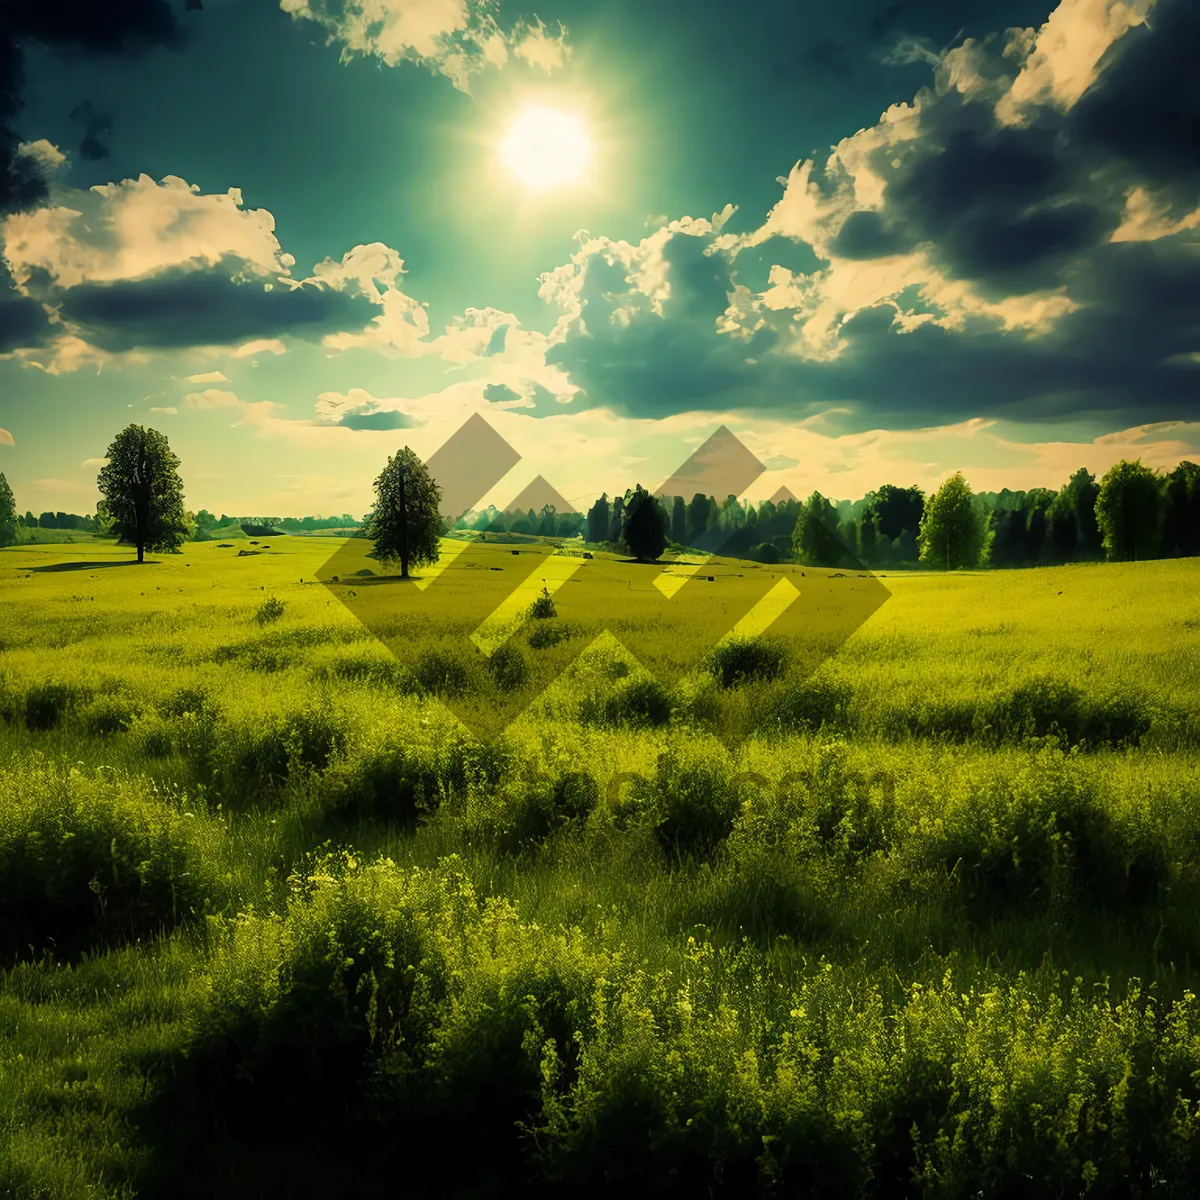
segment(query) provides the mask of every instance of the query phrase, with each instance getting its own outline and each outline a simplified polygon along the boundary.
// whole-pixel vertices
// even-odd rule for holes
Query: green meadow
[[[997,571],[887,573],[879,583],[853,572],[699,559],[667,565],[680,591],[668,601],[651,566],[532,545],[444,544],[440,574],[425,586],[382,578],[354,540],[282,536],[189,544],[139,567],[108,541],[28,545],[0,552],[0,1195],[19,1197],[611,1196],[616,1189],[661,1196],[1197,1196],[1200,1186],[1200,577],[1197,559]],[[787,583],[810,605],[795,635],[723,635],[767,590]],[[477,645],[470,636],[518,582],[525,586]]]

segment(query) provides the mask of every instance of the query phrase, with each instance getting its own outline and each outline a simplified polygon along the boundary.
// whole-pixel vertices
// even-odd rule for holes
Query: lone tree
[[[653,562],[659,560],[667,545],[667,516],[656,498],[652,496],[639,484],[634,490],[627,492],[624,501],[621,539],[629,548],[639,562]]]
[[[1163,479],[1139,461],[1119,461],[1103,478],[1096,501],[1096,517],[1104,549],[1109,559],[1134,561],[1153,557],[1159,546],[1165,512]]]
[[[178,472],[180,461],[170,449],[166,436],[155,430],[136,425],[131,425],[118,435],[107,451],[107,464],[99,473],[97,484],[102,496],[103,517],[120,544],[137,546],[137,562],[143,563],[146,551],[176,553],[189,533],[183,506],[183,484]]]
[[[13,493],[4,474],[0,472],[0,547],[10,546],[16,543],[17,539],[18,518]]]
[[[987,517],[976,504],[973,494],[963,475],[959,472],[947,479],[933,496],[925,503],[918,538],[920,561],[950,570],[962,567],[975,567],[986,561],[992,538],[992,532]]]
[[[400,561],[402,578],[408,578],[410,565],[432,564],[438,560],[442,521],[439,510],[442,493],[417,455],[407,446],[391,457],[375,483],[376,502],[365,532],[375,543],[374,556],[382,562]]]

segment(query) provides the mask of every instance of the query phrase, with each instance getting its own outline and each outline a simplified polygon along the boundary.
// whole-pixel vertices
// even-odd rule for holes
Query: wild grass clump
[[[781,691],[774,698],[763,724],[789,730],[845,730],[849,727],[853,689],[846,681],[821,674],[797,682],[786,681]]]
[[[553,624],[543,622],[533,626],[528,635],[528,643],[531,649],[538,650],[550,649],[574,636],[575,631],[570,625],[557,621]]]
[[[253,709],[248,707],[225,713],[205,728],[202,745],[196,747],[195,765],[202,777],[224,797],[238,804],[252,803],[256,797],[269,794],[292,778],[326,768],[347,743],[348,717],[329,697],[315,697],[301,704],[285,702],[277,708]]]
[[[456,698],[477,690],[473,666],[460,653],[434,647],[422,652],[413,669],[413,674],[422,689],[437,696]]]
[[[33,684],[26,689],[20,701],[20,710],[27,728],[32,731],[43,732],[57,728],[66,716],[91,697],[91,689],[78,684],[52,680]]]
[[[622,681],[614,688],[606,692],[593,692],[586,695],[579,707],[580,719],[586,723],[613,727],[648,728],[666,725],[670,720],[675,706],[670,692],[656,679],[642,674]]]
[[[991,921],[1014,912],[1046,911],[1063,916],[1080,906],[1114,911],[1143,902],[1159,881],[1165,882],[1163,863],[1144,876],[1152,860],[1136,853],[1133,840],[1100,795],[1091,776],[1080,769],[1063,750],[1051,746],[996,766],[970,781],[963,793],[944,804],[938,817],[924,817],[901,853],[926,864],[937,863],[956,881],[964,905],[974,919]],[[1136,859],[1141,865],[1131,879],[1129,868]]]
[[[779,678],[783,673],[787,664],[787,653],[782,645],[774,641],[757,638],[731,638],[715,647],[708,656],[706,666],[723,688],[730,688],[756,681],[769,681]]]
[[[1,938],[5,955],[49,949],[62,956],[77,953],[91,945],[141,935],[197,917],[216,903],[225,889],[218,874],[217,843],[222,833],[201,813],[178,810],[155,795],[143,780],[52,766],[39,758],[20,763],[20,772],[0,774],[0,906],[6,914]]]
[[[396,658],[381,647],[368,644],[345,648],[321,657],[312,667],[312,679],[322,683],[347,683],[374,689],[383,688],[400,693],[417,691],[411,671]]]
[[[142,710],[142,706],[135,698],[123,693],[101,694],[82,707],[79,718],[84,731],[92,735],[109,736],[128,731],[134,725]]]
[[[278,621],[284,614],[286,607],[286,603],[276,597],[272,596],[260,604],[255,613],[255,620],[261,627]]]

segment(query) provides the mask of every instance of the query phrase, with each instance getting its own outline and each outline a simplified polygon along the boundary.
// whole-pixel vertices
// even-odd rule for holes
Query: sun
[[[581,184],[587,180],[593,156],[593,143],[585,123],[577,114],[541,106],[526,108],[516,117],[498,145],[498,156],[505,169],[529,190],[541,191]]]

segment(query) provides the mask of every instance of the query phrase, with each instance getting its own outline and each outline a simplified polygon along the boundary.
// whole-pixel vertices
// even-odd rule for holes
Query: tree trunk
[[[144,544],[139,540],[137,547],[138,563],[140,564],[144,563]]]

